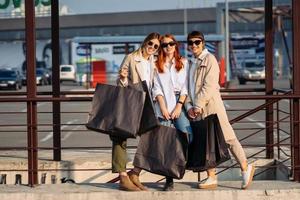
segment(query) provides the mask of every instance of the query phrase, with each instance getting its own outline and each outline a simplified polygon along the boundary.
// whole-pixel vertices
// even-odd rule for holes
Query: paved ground
[[[0,186],[1,200],[15,200],[19,199],[26,200],[37,200],[35,199],[43,200],[49,199],[53,200],[58,199],[71,200],[88,200],[92,199],[111,200],[141,200],[139,199],[148,200],[152,199],[159,200],[190,200],[199,199],[220,200],[224,199],[229,200],[233,199],[254,200],[260,199],[267,200],[287,199],[291,200],[300,198],[300,183],[277,181],[255,181],[248,190],[243,190],[239,189],[240,185],[240,182],[230,181],[232,182],[220,182],[218,188],[214,190],[200,190],[196,188],[196,183],[185,182],[175,184],[175,191],[171,192],[161,192],[162,184],[148,183],[144,184],[149,188],[149,191],[141,192],[129,192],[119,191],[117,188],[117,184],[74,184],[52,185],[42,185],[32,188],[26,186],[14,185],[9,186],[5,185]]]

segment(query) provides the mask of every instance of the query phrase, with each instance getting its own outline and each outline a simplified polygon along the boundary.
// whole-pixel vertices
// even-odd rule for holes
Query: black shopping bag
[[[131,88],[127,88],[103,84],[97,84],[94,95],[92,103],[92,107],[86,127],[89,129],[99,132],[109,134],[112,136],[115,136],[125,138],[134,138],[138,134],[140,126],[140,122],[142,117],[142,113],[146,96],[145,92]]]
[[[155,114],[154,107],[152,99],[151,92],[149,92],[146,81],[142,81],[141,83],[135,84],[130,84],[129,88],[130,87],[139,90],[144,91],[146,94],[144,105],[142,113],[142,117],[141,119],[138,133],[141,134],[153,129],[159,125],[159,122]]]
[[[217,114],[212,114],[203,119],[199,121],[191,121],[191,125],[193,133],[193,142],[189,145],[188,154],[188,159],[187,163],[186,168],[195,171],[205,171],[208,169],[217,167],[221,163],[226,161],[230,159],[230,156],[218,118]]]
[[[172,177],[177,179],[181,179],[185,172],[185,168],[187,155],[188,141],[187,134],[173,128],[165,126],[159,125],[158,127],[144,134],[142,134],[140,139],[134,159],[133,164],[135,166],[143,169],[155,174]]]
[[[92,108],[86,126],[88,129],[107,134],[113,137],[126,138],[135,138],[137,135],[157,127],[159,123],[155,115],[150,94],[148,90],[146,82],[142,82],[137,84],[132,84],[128,87],[121,87],[103,84],[97,84],[92,103]]]

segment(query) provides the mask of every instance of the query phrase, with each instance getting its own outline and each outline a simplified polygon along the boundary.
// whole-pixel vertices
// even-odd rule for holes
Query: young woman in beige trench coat
[[[140,48],[133,52],[127,55],[124,59],[120,67],[119,75],[119,79],[117,80],[117,84],[122,87],[126,87],[130,84],[135,84],[145,80],[150,91],[151,90],[153,83],[155,64],[154,59],[154,55],[159,48],[160,44],[160,33],[150,33],[144,40]],[[123,138],[111,137],[113,143],[112,150],[112,173],[119,173],[120,179],[119,189],[129,191],[136,191],[147,190],[147,188],[142,185],[139,180],[139,174],[141,169],[135,167],[132,174],[127,174],[126,170],[127,158],[127,140]]]
[[[191,120],[200,120],[211,114],[217,114],[225,140],[228,145],[231,152],[240,165],[242,172],[242,189],[246,189],[251,184],[255,169],[252,165],[248,164],[245,153],[234,132],[229,122],[223,102],[221,98],[219,82],[219,72],[220,72],[218,63],[215,57],[205,49],[205,39],[203,33],[194,30],[193,32],[189,33],[187,39],[189,50],[193,53],[193,57],[190,62],[189,74],[188,91],[189,95],[185,102],[186,109]],[[215,168],[207,170],[208,178],[205,182],[198,184],[199,189],[216,188],[217,186],[217,178],[215,172]]]

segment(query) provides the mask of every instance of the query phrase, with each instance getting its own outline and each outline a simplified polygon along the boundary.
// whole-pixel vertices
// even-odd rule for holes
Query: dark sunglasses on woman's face
[[[176,43],[174,42],[171,42],[167,43],[162,43],[161,46],[163,48],[167,48],[168,46],[172,47],[176,45]]]
[[[199,46],[201,42],[202,44],[202,40],[193,40],[195,41],[189,40],[188,43],[189,46],[192,46],[194,44],[198,46],[198,44]]]
[[[159,45],[157,44],[155,44],[151,41],[150,41],[146,44],[149,46],[153,47],[154,49],[158,49]],[[153,46],[153,44],[154,44],[154,45]]]

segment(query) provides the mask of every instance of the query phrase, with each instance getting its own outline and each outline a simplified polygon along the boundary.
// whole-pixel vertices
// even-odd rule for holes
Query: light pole
[[[183,13],[184,27],[184,35],[186,39],[187,37],[188,28],[187,21],[187,10],[185,0],[183,0]],[[187,51],[185,47],[185,55],[183,56],[187,57]]]
[[[231,72],[229,58],[229,39],[230,41],[229,32],[229,11],[228,0],[225,0],[225,51],[226,67],[226,81],[229,82],[231,78]]]

